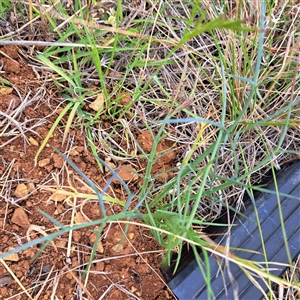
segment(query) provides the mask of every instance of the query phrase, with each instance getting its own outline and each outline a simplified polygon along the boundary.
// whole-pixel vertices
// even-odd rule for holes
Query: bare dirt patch
[[[34,161],[36,151],[46,136],[57,115],[54,109],[57,105],[55,97],[57,90],[41,85],[32,68],[28,66],[22,57],[22,50],[16,47],[1,47],[0,61],[3,66],[1,76],[13,84],[14,90],[0,96],[0,109],[5,115],[18,116],[12,121],[1,114],[0,171],[0,187],[1,191],[0,206],[0,252],[5,252],[24,244],[29,241],[56,231],[55,225],[39,213],[40,209],[63,224],[68,226],[73,219],[75,224],[100,219],[101,215],[98,201],[91,199],[75,199],[60,195],[54,196],[45,186],[62,187],[84,193],[91,192],[78,175],[52,148],[53,146],[63,152],[69,149],[69,157],[89,178],[103,188],[111,174],[107,171],[102,174],[87,144],[86,139],[81,128],[71,130],[68,142],[62,147],[63,129],[57,128],[40,155],[36,167]],[[32,259],[42,245],[38,245],[7,257],[0,265],[0,299],[49,299],[54,295],[59,299],[74,299],[82,295],[90,299],[133,299],[175,299],[164,283],[159,269],[164,250],[155,241],[147,229],[131,224],[125,234],[125,225],[116,223],[107,225],[97,246],[97,252],[87,277],[83,278],[85,267],[90,258],[92,248],[95,241],[95,231],[98,227],[91,227],[65,234],[56,239],[33,262]],[[175,153],[172,143],[166,140],[158,144],[156,160],[152,172],[154,176],[158,175],[162,182],[174,176],[168,170],[175,166]],[[118,161],[119,175],[125,182],[132,182],[133,191],[139,189],[139,176],[143,176],[147,161],[139,157],[137,164],[140,168],[134,169],[125,162]],[[153,144],[153,140],[146,131],[136,132],[136,138],[145,152],[149,153]],[[108,194],[124,201],[126,196],[116,180]],[[123,208],[108,203],[106,207],[112,215]],[[47,101],[38,98],[42,95],[48,94]]]

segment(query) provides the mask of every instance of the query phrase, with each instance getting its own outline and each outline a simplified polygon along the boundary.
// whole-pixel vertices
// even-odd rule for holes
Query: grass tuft
[[[104,188],[100,188],[72,162],[68,152],[58,152],[94,193],[85,194],[73,189],[45,187],[49,191],[66,195],[71,198],[98,199],[101,210],[99,220],[80,225],[64,226],[46,213],[40,213],[58,227],[58,231],[10,251],[0,257],[55,238],[64,233],[99,224],[98,241],[106,224],[125,219],[127,224],[140,217],[145,227],[149,228],[159,244],[165,248],[164,264],[170,264],[174,252],[178,253],[175,271],[178,267],[184,243],[191,245],[203,275],[206,279],[211,299],[214,291],[210,288],[208,255],[212,253],[236,263],[255,282],[253,273],[266,279],[271,291],[273,282],[290,287],[298,288],[297,283],[275,277],[269,272],[266,252],[262,263],[245,261],[217,245],[202,231],[207,225],[217,225],[213,222],[230,211],[237,215],[243,208],[246,194],[255,202],[254,191],[268,192],[260,185],[270,170],[276,183],[276,171],[286,162],[300,157],[300,124],[299,35],[300,13],[293,1],[281,1],[282,5],[268,1],[196,1],[147,2],[147,6],[121,1],[109,8],[90,0],[85,6],[78,1],[68,6],[58,2],[49,5],[47,1],[25,5],[1,1],[0,12],[6,13],[14,7],[21,16],[30,14],[30,22],[24,27],[19,39],[13,39],[14,35],[7,31],[0,40],[1,44],[29,45],[44,46],[42,50],[34,49],[32,58],[43,81],[55,83],[60,95],[58,106],[60,112],[36,153],[35,165],[55,130],[63,130],[62,144],[70,146],[70,131],[74,128],[81,128],[88,146],[102,174],[111,174]],[[21,133],[26,144],[26,124],[15,121],[21,111],[15,110],[11,112],[0,112],[1,135],[13,135],[16,129]],[[138,178],[138,187],[122,179],[118,168],[112,168],[111,161],[121,166],[125,163],[134,169]],[[116,177],[126,198],[125,202],[111,195]],[[35,36],[48,36],[47,45],[37,38],[27,41],[26,36],[32,23]],[[121,206],[121,213],[107,216],[107,207],[112,204]],[[91,105],[100,94],[105,101],[98,111],[91,109]],[[149,132],[150,149],[146,149],[139,138]],[[97,241],[92,250],[86,272],[90,269],[96,250]],[[162,163],[172,153],[172,165]],[[204,256],[204,262],[200,261],[198,251],[199,246]],[[14,128],[8,134],[5,122]],[[285,239],[290,268],[292,262]],[[278,203],[280,211],[280,195],[277,190]],[[282,218],[283,236],[286,229]]]

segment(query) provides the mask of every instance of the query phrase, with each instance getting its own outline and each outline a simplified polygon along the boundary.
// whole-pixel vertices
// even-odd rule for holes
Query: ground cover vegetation
[[[175,299],[163,282],[159,269],[160,264],[166,266],[176,259],[175,271],[179,264],[183,245],[187,245],[194,252],[207,283],[210,297],[214,297],[208,278],[208,256],[213,254],[221,259],[236,262],[255,284],[255,276],[263,277],[271,288],[264,298],[299,298],[298,262],[289,261],[289,269],[281,279],[269,274],[266,252],[260,262],[246,261],[233,255],[228,248],[218,248],[204,229],[210,225],[225,226],[230,233],[230,224],[243,209],[245,197],[255,202],[255,192],[266,192],[263,185],[268,173],[276,183],[276,170],[300,157],[300,113],[299,48],[300,4],[296,1],[94,1],[4,1],[0,2],[0,46],[1,65],[0,90],[0,195],[1,255],[0,290],[5,299],[77,298],[82,299]],[[220,224],[215,220],[228,215],[228,222]],[[204,258],[200,259],[199,248]]]

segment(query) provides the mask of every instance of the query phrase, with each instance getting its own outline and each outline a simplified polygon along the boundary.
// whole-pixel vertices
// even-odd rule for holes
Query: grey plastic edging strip
[[[268,264],[271,275],[280,276],[284,271],[286,267],[274,263],[288,264],[287,248],[285,247],[280,219],[277,196],[274,194],[264,193],[257,198],[256,205],[263,237],[263,243],[265,247]],[[300,162],[299,160],[278,176],[277,181],[279,193],[290,195],[288,196],[280,196],[280,203],[289,250],[291,257],[295,258],[300,252]],[[229,276],[228,267],[222,266],[222,272],[220,272],[218,263],[212,254],[209,259],[211,278],[211,288],[214,293],[216,299],[255,299],[259,299],[263,297],[262,293],[248,278],[238,265],[228,262],[231,275],[234,279],[232,284]],[[260,261],[265,267],[261,239],[257,224],[257,219],[252,205],[243,213],[248,218],[238,217],[235,223],[238,226],[232,227],[229,242],[230,247],[235,248],[252,250],[252,252],[240,251],[230,251],[241,258],[253,261]],[[194,259],[190,264],[173,279],[169,282],[169,286],[180,300],[201,299],[208,299],[206,283]],[[254,277],[258,284],[267,292],[269,288],[260,277]],[[214,241],[225,247],[228,237],[221,236]],[[268,188],[274,191],[274,185]],[[299,199],[291,198],[290,196],[298,197]]]

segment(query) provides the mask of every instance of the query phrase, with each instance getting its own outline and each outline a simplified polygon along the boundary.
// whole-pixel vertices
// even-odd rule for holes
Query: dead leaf
[[[54,193],[53,193],[49,200],[51,200],[57,202],[64,201],[68,196],[64,194],[59,193],[59,191]]]
[[[95,101],[90,104],[89,103],[89,107],[97,112],[101,112],[103,110],[105,101],[105,97],[104,93],[100,93],[97,97]]]
[[[45,230],[45,227],[43,226],[34,225],[30,225],[30,226],[27,231],[26,234],[28,242],[32,241],[31,240],[30,235],[31,231],[35,231],[40,233],[41,234],[45,237],[49,236],[48,235],[44,230]],[[57,248],[53,241],[50,242],[53,247],[54,248],[56,252],[58,252]]]

